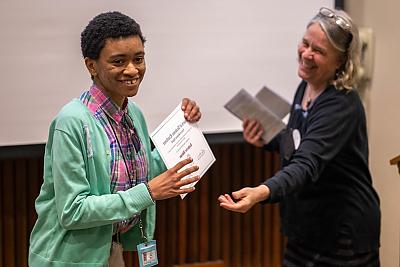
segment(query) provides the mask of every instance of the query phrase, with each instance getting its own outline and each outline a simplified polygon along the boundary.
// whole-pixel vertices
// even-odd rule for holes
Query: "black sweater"
[[[301,109],[301,102],[307,83],[302,82],[296,92],[287,129],[278,136],[274,141],[279,143],[282,165],[282,169],[264,183],[272,191],[268,202],[272,203],[281,202],[281,216],[283,233],[290,239],[296,240],[314,248],[330,251],[337,249],[336,243],[339,238],[348,238],[352,240],[355,252],[366,252],[379,248],[380,224],[380,217],[379,198],[372,186],[372,181],[368,166],[368,143],[364,108],[357,93],[353,90],[338,90],[333,86],[328,87],[314,102],[307,112]],[[296,151],[293,146],[292,129],[298,129],[301,136],[301,143]]]

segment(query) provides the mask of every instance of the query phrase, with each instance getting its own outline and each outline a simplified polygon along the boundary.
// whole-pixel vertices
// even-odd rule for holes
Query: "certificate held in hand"
[[[151,138],[154,144],[161,156],[167,168],[171,168],[181,161],[189,157],[193,159],[192,165],[197,165],[199,170],[184,178],[188,178],[192,176],[199,175],[201,178],[216,160],[202,132],[198,127],[197,123],[190,123],[185,120],[184,113],[181,109],[181,104],[179,104],[173,111],[151,134]],[[186,194],[181,194],[182,200]],[[189,187],[193,186],[195,183],[186,186]]]

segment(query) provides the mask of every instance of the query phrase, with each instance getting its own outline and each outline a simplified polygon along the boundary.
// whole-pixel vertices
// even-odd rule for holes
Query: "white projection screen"
[[[62,106],[89,88],[91,81],[80,53],[80,33],[91,18],[101,12],[118,10],[132,17],[140,24],[147,41],[145,45],[147,70],[138,95],[132,98],[142,109],[151,131],[170,113],[183,97],[190,97],[200,104],[203,115],[200,126],[205,133],[225,133],[241,131],[241,122],[222,107],[241,87],[254,94],[265,84],[290,102],[299,81],[297,74],[297,46],[308,22],[321,6],[334,7],[334,1],[322,0],[299,1],[295,0],[255,0],[251,1],[235,0],[171,0],[167,1],[153,0],[134,1],[124,0],[91,0],[69,1],[47,0],[24,1],[20,0],[0,0],[1,61],[0,66],[1,81],[0,98],[0,146],[10,146],[46,143],[49,124]]]

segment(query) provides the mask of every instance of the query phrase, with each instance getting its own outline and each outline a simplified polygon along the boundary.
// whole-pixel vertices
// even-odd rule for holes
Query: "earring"
[[[335,72],[334,79],[335,80],[339,79],[340,75],[344,72],[342,70],[341,72],[338,68]]]

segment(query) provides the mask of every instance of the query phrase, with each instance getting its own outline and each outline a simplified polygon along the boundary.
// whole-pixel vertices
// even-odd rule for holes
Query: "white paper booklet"
[[[192,165],[197,165],[199,170],[186,177],[187,178],[197,175],[202,177],[215,161],[215,158],[202,132],[198,127],[197,123],[190,123],[185,120],[184,113],[181,109],[181,104],[179,104],[173,111],[151,134],[151,138],[155,146],[159,152],[167,168],[171,168],[184,159],[190,157],[193,159]],[[195,183],[185,186],[188,187],[193,186]],[[181,194],[182,200],[186,194]],[[190,167],[187,164],[184,168]]]
[[[246,118],[256,119],[260,122],[264,129],[264,133],[262,137],[265,143],[269,142],[281,131],[286,127],[286,123],[283,120],[290,110],[290,104],[284,99],[266,87],[264,86],[254,97],[248,93],[245,89],[241,89],[233,98],[226,103],[224,107],[237,117],[242,120]]]

